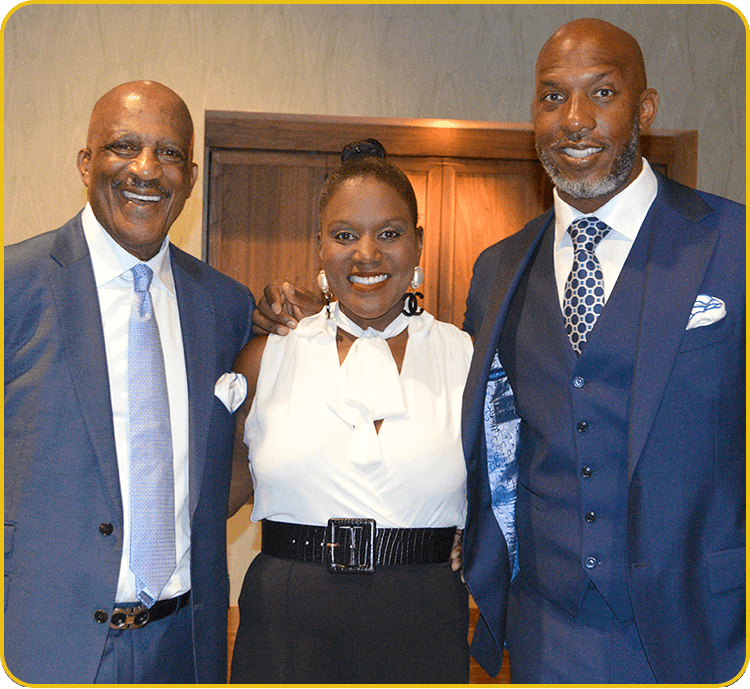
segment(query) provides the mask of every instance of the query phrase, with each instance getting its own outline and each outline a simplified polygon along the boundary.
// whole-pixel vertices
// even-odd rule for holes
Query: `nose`
[[[575,133],[583,131],[590,131],[596,128],[596,121],[591,109],[593,107],[588,97],[584,94],[572,94],[564,106],[564,111],[561,124],[562,129],[567,133]]]
[[[368,234],[364,234],[356,244],[354,256],[354,261],[366,264],[376,263],[382,260],[382,254],[376,241]]]
[[[136,177],[142,180],[146,180],[158,178],[162,172],[161,164],[157,155],[153,148],[143,147],[135,158],[131,160],[129,167],[130,172]]]

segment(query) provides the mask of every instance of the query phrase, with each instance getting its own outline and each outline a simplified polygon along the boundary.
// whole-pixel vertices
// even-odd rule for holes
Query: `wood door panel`
[[[218,269],[250,287],[257,299],[267,283],[283,278],[308,289],[316,289],[315,280],[319,265],[316,236],[318,230],[317,197],[326,175],[327,156],[315,154],[284,154],[242,151],[221,151],[214,154],[211,161],[211,197],[209,260]]]
[[[438,317],[461,327],[474,263],[481,250],[518,231],[551,204],[551,189],[539,163],[532,161],[468,161],[446,160],[443,173],[441,248],[439,268],[440,280]]]

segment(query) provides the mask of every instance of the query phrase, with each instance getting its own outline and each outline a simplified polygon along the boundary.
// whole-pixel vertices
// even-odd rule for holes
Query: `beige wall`
[[[75,167],[75,155],[84,143],[88,116],[95,99],[112,86],[131,79],[152,78],[166,83],[184,97],[195,118],[197,162],[202,165],[204,111],[211,109],[396,117],[426,117],[519,122],[528,121],[534,61],[541,44],[560,23],[579,16],[601,16],[634,33],[644,50],[650,83],[661,93],[661,109],[655,125],[665,128],[694,128],[700,131],[699,188],[744,201],[745,46],[743,21],[728,7],[720,5],[72,5],[32,5],[22,6],[9,17],[5,28],[5,244],[60,226],[80,208],[86,198]],[[202,177],[172,234],[174,242],[197,256],[202,254]]]
[[[196,121],[196,160],[202,167],[204,111],[208,109],[408,118],[413,117],[528,122],[535,56],[544,41],[561,23],[580,16],[602,17],[633,33],[643,46],[650,83],[662,96],[657,127],[700,130],[698,187],[744,202],[745,175],[745,29],[740,17],[727,6],[717,5],[87,5],[25,5],[9,16],[4,33],[5,76],[4,223],[6,244],[58,227],[80,209],[86,198],[75,165],[75,155],[84,143],[89,113],[96,99],[115,84],[148,77],[165,83],[184,97]],[[202,242],[202,177],[170,236],[183,248],[200,257]],[[230,553],[234,601],[257,536],[244,528],[248,509],[233,520]]]

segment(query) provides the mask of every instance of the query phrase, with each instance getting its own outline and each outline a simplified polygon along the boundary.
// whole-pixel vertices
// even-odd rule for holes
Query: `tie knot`
[[[153,276],[153,272],[149,266],[145,264],[140,263],[133,266],[132,271],[134,278],[134,288],[135,292],[148,292]]]
[[[592,255],[598,244],[611,228],[604,222],[593,216],[588,216],[579,218],[572,222],[568,230],[572,240],[575,251],[583,250]]]

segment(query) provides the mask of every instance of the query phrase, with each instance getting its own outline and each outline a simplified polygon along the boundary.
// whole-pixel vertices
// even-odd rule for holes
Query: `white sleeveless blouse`
[[[466,471],[461,442],[461,402],[472,353],[470,335],[425,313],[412,317],[400,316],[381,334],[371,329],[363,332],[332,303],[330,320],[324,311],[303,320],[287,337],[269,336],[262,360],[255,398],[244,428],[255,492],[252,521],[272,520],[325,526],[329,518],[374,518],[379,528],[464,526],[466,511]],[[408,341],[400,375],[383,335],[390,338],[408,326]],[[340,366],[335,338],[337,324],[358,338]],[[379,434],[375,431],[374,420],[384,418]]]

